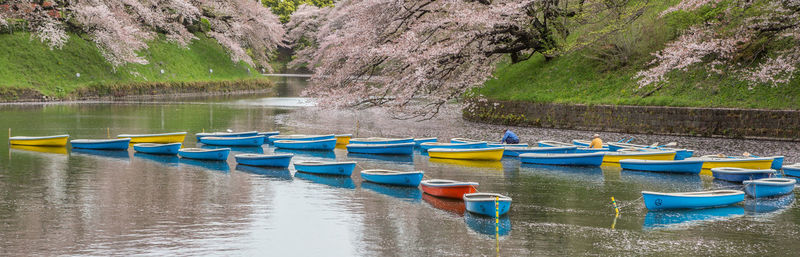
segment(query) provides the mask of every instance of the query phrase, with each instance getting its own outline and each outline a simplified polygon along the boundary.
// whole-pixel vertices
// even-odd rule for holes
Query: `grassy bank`
[[[67,98],[95,96],[104,94],[115,95],[174,93],[213,91],[225,91],[233,89],[247,90],[267,87],[272,84],[245,63],[234,63],[222,47],[214,40],[201,35],[187,49],[168,42],[162,37],[149,43],[149,48],[140,53],[150,62],[146,65],[128,64],[115,68],[105,60],[93,42],[73,33],[67,44],[60,49],[50,49],[28,33],[18,32],[13,34],[0,34],[0,94],[5,101],[39,95],[57,98]]]
[[[800,80],[798,75],[788,83],[775,86],[771,84],[756,84],[743,80],[735,74],[720,74],[707,70],[706,66],[699,64],[693,65],[684,71],[674,71],[668,74],[669,81],[658,86],[650,85],[640,88],[635,77],[638,71],[646,70],[654,52],[664,49],[665,45],[676,38],[688,27],[716,18],[726,6],[724,1],[715,7],[706,7],[690,12],[681,11],[662,16],[658,14],[677,1],[658,2],[626,30],[599,41],[593,46],[575,51],[547,60],[541,55],[535,55],[528,60],[513,64],[501,63],[494,74],[495,78],[488,81],[474,92],[492,99],[548,103],[596,104],[696,107],[718,107],[784,109],[800,109]],[[760,56],[766,56],[785,48],[786,42],[765,42],[757,47],[763,51]],[[612,58],[598,55],[599,50],[609,46],[625,50]],[[572,37],[578,37],[591,31],[578,29]],[[743,60],[754,59],[759,56],[742,56]],[[740,20],[745,21],[748,15],[744,11]],[[756,67],[759,62],[752,62],[752,68]],[[623,61],[613,63],[615,57]],[[601,60],[597,57],[607,57]]]

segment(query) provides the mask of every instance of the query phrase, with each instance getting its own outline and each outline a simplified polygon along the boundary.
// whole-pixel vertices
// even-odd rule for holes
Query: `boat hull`
[[[205,133],[199,133],[195,134],[197,141],[202,141],[200,140],[204,137],[247,137],[258,136],[260,132],[254,131],[250,131],[246,132],[227,132]]]
[[[488,144],[485,142],[473,142],[469,143],[447,143],[437,144],[439,143],[433,144],[420,144],[421,149],[426,151],[430,149],[444,148],[455,149],[468,149],[483,148],[487,148]]]
[[[349,143],[352,144],[393,144],[414,143],[414,139],[412,138],[352,138]]]
[[[348,152],[352,153],[373,154],[398,155],[409,155],[413,154],[414,142],[410,143],[386,144],[348,144],[347,147]]]
[[[755,180],[743,181],[745,191],[749,196],[756,197],[769,197],[789,194],[793,191],[795,186],[796,180],[792,179],[787,179],[786,182],[778,183],[771,183],[760,180]]]
[[[774,170],[758,170],[736,171],[727,171],[721,168],[716,168],[711,170],[712,174],[714,178],[727,181],[740,183],[746,180],[753,180],[765,178],[768,178],[774,174]]]
[[[214,149],[210,151],[203,151],[199,152],[179,150],[178,155],[183,158],[195,159],[200,160],[209,160],[222,161],[227,160],[229,154],[231,150],[227,148],[221,149]]]
[[[73,148],[89,149],[108,150],[127,150],[129,146],[130,139],[118,139],[116,140],[111,140],[93,141],[81,142],[78,140],[73,140],[70,142]]]
[[[364,180],[375,183],[382,184],[401,186],[417,187],[420,183],[423,178],[424,173],[420,172],[409,173],[391,174],[380,174],[382,175],[363,173],[362,171],[361,176]]]
[[[470,199],[470,195],[475,195],[473,194],[467,194],[462,197],[465,203],[465,208],[468,212],[481,215],[493,217],[498,216],[496,217],[502,216],[509,212],[511,205],[511,199],[507,197],[498,197],[500,200],[492,199],[474,200]]]
[[[799,177],[800,177],[800,166],[793,165],[791,166],[784,166],[783,169],[784,174],[788,176]]]
[[[140,144],[134,144],[133,147],[136,152],[146,153],[151,154],[156,154],[173,155],[177,154],[181,147],[183,143],[160,144],[156,144],[150,145],[146,143]]]
[[[686,161],[682,160],[670,161],[649,161],[624,159],[619,161],[621,168],[631,170],[646,171],[655,172],[678,173],[698,174],[702,171],[703,161]]]
[[[117,138],[131,138],[130,143],[182,143],[184,140],[186,135],[185,131],[180,133],[155,134],[149,135],[125,135],[127,134],[118,135]]]
[[[38,146],[66,146],[69,136],[67,135],[60,135],[62,136],[45,137],[12,137],[9,139],[10,145]],[[20,138],[16,140],[15,138]]]
[[[336,175],[349,176],[351,175],[357,163],[351,162],[353,163],[335,163],[323,165],[306,165],[295,163],[294,166],[297,171],[302,172],[316,174]]]
[[[786,157],[782,156],[774,156],[771,158],[774,158],[772,163],[770,169],[780,170],[782,168],[784,159]]]
[[[642,192],[645,205],[648,210],[686,209],[710,208],[711,207],[725,206],[737,203],[743,201],[745,196],[744,192],[738,194],[715,196],[680,196],[657,194]]]
[[[728,167],[748,169],[769,169],[772,165],[773,160],[769,159],[763,160],[750,160],[733,159],[729,160],[704,161],[703,170],[705,171],[709,171],[714,168]]]
[[[336,141],[336,145],[345,145],[349,144],[351,137],[352,139],[352,134],[342,134],[340,135],[335,135]]]
[[[276,135],[272,136],[269,136],[266,140],[269,144],[273,144],[276,141],[282,140],[305,141],[313,141],[329,139],[335,139],[335,135]]]
[[[485,148],[481,149],[466,149],[463,151],[440,151],[443,150],[451,150],[449,149],[432,149],[428,151],[428,155],[432,158],[452,159],[465,160],[479,160],[496,161],[500,161],[503,156],[504,148]]]
[[[506,147],[504,152],[504,156],[518,157],[520,154],[531,153],[573,153],[577,148],[577,146],[563,146],[561,147],[525,147],[521,148],[515,147]]]
[[[434,143],[438,142],[438,138],[434,137],[432,138],[416,138],[415,137],[414,142],[416,146],[420,146],[423,143]]]
[[[278,148],[297,150],[332,150],[336,147],[337,143],[337,139],[326,139],[322,140],[307,141],[289,140],[278,140],[273,142],[274,146]]]
[[[675,158],[676,152],[672,151],[667,152],[634,152],[630,153],[616,152],[611,152],[605,155],[603,162],[605,164],[618,164],[620,160],[627,159],[650,160],[674,160]]]
[[[264,144],[265,137],[261,136],[253,136],[249,137],[204,137],[200,139],[201,143],[209,145],[222,146],[260,146]]]
[[[577,153],[573,154],[556,154],[552,155],[544,154],[520,154],[520,161],[523,163],[536,164],[555,165],[578,166],[601,166],[604,158],[604,153],[586,153],[580,154]]]
[[[287,167],[290,165],[293,154],[281,154],[277,155],[238,155],[234,156],[237,163],[240,164],[252,166],[280,167]]]
[[[446,198],[462,199],[464,194],[473,193],[477,192],[476,188],[472,185],[450,186],[429,186],[422,184],[421,189],[426,193],[434,196]]]

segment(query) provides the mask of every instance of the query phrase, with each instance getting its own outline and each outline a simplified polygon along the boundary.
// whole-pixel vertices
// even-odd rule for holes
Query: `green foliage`
[[[270,8],[274,14],[278,15],[282,23],[288,22],[291,15],[296,10],[298,6],[305,4],[309,5],[313,5],[319,7],[334,6],[334,0],[261,0],[263,5]]]
[[[31,40],[30,32],[17,32],[13,34],[0,34],[0,87],[33,88],[46,95],[62,97],[79,88],[97,84],[114,84],[163,81],[174,82],[215,81],[231,80],[256,77],[257,72],[252,72],[249,66],[243,63],[234,63],[224,49],[214,40],[197,33],[199,39],[194,41],[186,48],[167,42],[163,36],[149,43],[149,48],[140,53],[150,62],[146,65],[129,64],[114,68],[103,57],[93,42],[74,34],[70,34],[70,39],[63,48],[50,50],[48,46],[35,39]],[[213,73],[208,72],[213,68]]]

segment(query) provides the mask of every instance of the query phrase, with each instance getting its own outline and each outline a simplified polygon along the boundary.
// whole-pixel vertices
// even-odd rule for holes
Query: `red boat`
[[[421,187],[424,192],[431,195],[439,197],[462,199],[464,194],[477,192],[475,187],[479,184],[475,182],[463,182],[450,180],[436,179],[431,180],[425,180],[421,182]]]

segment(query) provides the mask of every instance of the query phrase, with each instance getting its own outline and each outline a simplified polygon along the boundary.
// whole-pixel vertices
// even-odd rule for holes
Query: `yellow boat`
[[[187,132],[176,132],[174,133],[150,134],[121,134],[116,137],[119,138],[131,138],[130,144],[141,143],[182,143],[184,140]]]
[[[503,171],[503,166],[502,162],[495,161],[479,160],[465,160],[451,159],[431,158],[429,161],[432,163],[444,164],[454,166],[467,167],[472,168],[487,169],[499,171]]]
[[[351,139],[353,135],[351,134],[337,134],[336,136],[335,134],[336,141],[337,139],[336,145],[345,145],[349,144],[350,140]]]
[[[69,135],[56,135],[54,136],[31,137],[25,136],[15,136],[9,138],[10,145],[15,145],[38,146],[66,146],[68,141]]]
[[[68,152],[67,153],[67,148],[62,146],[39,146],[19,145],[14,145],[10,146],[11,149],[27,151],[38,152],[43,153],[58,154],[62,154],[66,155]]]
[[[702,160],[703,162],[702,171],[708,172],[713,168],[728,167],[750,169],[770,169],[774,158],[772,157],[758,157],[760,158],[752,157],[748,158],[744,157],[731,158],[725,157],[720,157],[713,155],[707,156],[687,158],[686,160]]]
[[[603,165],[619,165],[619,161],[625,159],[652,160],[674,160],[675,156],[678,153],[674,151],[619,151],[615,152],[606,152],[603,161]]]
[[[502,147],[495,147],[493,148],[482,148],[464,149],[442,148],[428,149],[428,155],[432,158],[455,159],[464,160],[481,160],[498,161],[502,159],[504,150],[506,150]]]

